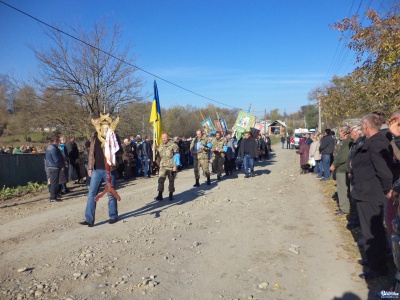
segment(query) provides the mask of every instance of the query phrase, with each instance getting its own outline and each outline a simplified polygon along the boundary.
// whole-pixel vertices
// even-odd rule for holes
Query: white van
[[[297,150],[299,147],[299,142],[301,138],[303,138],[306,133],[310,133],[310,131],[308,129],[304,128],[298,128],[294,130],[294,145]]]

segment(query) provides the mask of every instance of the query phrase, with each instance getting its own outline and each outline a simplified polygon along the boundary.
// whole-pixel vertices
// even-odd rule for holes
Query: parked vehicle
[[[297,150],[299,147],[299,143],[301,138],[303,138],[306,133],[310,133],[310,131],[308,129],[304,128],[298,128],[294,130],[294,146]]]

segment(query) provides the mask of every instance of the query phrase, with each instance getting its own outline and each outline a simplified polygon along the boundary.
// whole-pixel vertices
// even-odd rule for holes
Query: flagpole
[[[153,155],[153,162],[155,162],[156,143],[156,139],[155,126],[155,121],[153,121],[153,144],[154,148]]]

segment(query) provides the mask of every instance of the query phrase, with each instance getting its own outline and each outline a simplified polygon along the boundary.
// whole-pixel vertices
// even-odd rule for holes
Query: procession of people
[[[400,181],[399,177],[400,155],[400,110],[391,115],[387,124],[383,114],[375,112],[364,116],[358,124],[351,126],[345,124],[338,127],[338,139],[331,130],[327,129],[322,133],[308,133],[300,140],[298,153],[301,157],[300,164],[301,174],[315,174],[317,179],[324,181],[336,180],[338,209],[334,214],[345,216],[348,221],[347,226],[349,230],[360,228],[366,257],[358,262],[367,268],[359,277],[367,279],[388,275],[387,254],[391,252],[400,273],[399,243],[391,243],[392,240],[400,240],[400,233],[393,229],[392,223],[400,225],[400,219],[397,213]],[[100,185],[104,180],[108,197],[109,223],[113,224],[118,221],[116,179],[121,169],[123,179],[128,180],[131,175],[130,164],[135,160],[136,176],[147,178],[158,175],[157,194],[154,200],[163,202],[165,189],[168,189],[168,200],[173,202],[177,173],[192,163],[194,172],[194,189],[202,185],[201,178],[205,178],[205,185],[212,186],[211,177],[215,173],[217,182],[237,171],[241,170],[245,179],[255,176],[254,167],[255,163],[269,158],[270,140],[264,135],[253,136],[251,131],[245,132],[238,140],[230,131],[227,135],[219,131],[208,135],[200,129],[196,131],[194,138],[171,138],[167,131],[161,134],[161,142],[158,146],[147,136],[143,142],[139,136],[132,140],[125,139],[122,145],[117,134],[110,130],[111,125],[103,123],[104,132],[98,131],[92,136],[88,150],[88,170],[87,177],[91,178],[84,221],[79,223],[91,227],[95,224],[95,213]],[[46,151],[46,166],[49,170],[50,190],[50,202],[61,201],[57,196],[60,174],[70,167],[64,160],[65,155],[58,146],[58,137],[54,137],[51,144]],[[118,167],[119,156],[124,157],[122,161],[122,169]],[[141,160],[136,158],[141,150]],[[168,178],[168,187],[163,187]],[[104,147],[104,141],[109,145]],[[101,133],[103,138],[99,139]]]

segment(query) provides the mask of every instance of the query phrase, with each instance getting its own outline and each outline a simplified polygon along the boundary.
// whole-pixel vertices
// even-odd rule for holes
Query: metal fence
[[[23,186],[28,184],[28,182],[36,182],[41,183],[46,182],[46,175],[44,165],[45,154],[17,154],[15,155],[0,155],[0,188],[7,187]]]

